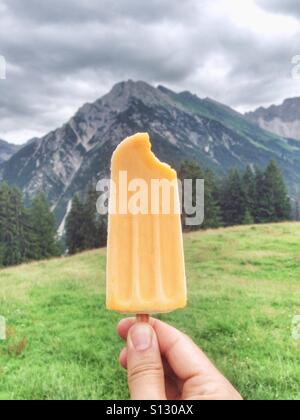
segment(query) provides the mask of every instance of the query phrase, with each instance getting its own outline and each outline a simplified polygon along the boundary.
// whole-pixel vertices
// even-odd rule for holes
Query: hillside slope
[[[247,399],[299,399],[300,363],[299,342],[293,340],[291,334],[291,318],[300,313],[300,267],[299,263],[300,245],[300,224],[289,224],[242,227],[195,233],[185,236],[186,261],[189,286],[189,303],[187,309],[160,317],[189,334],[208,354]],[[121,316],[105,310],[105,250],[97,250],[72,257],[36,263],[0,271],[0,313],[7,318],[9,340],[0,342],[0,399],[106,399],[127,398],[126,376],[118,364],[118,354],[123,345],[116,336],[115,326]],[[28,338],[24,350],[19,344],[23,337]]]
[[[117,83],[109,93],[94,103],[84,105],[69,122],[42,138],[32,141],[5,163],[0,171],[0,179],[19,186],[23,191],[28,202],[37,192],[43,191],[50,201],[59,222],[63,219],[69,202],[75,194],[84,195],[91,184],[95,184],[101,177],[108,177],[111,156],[114,149],[123,138],[136,132],[147,131],[151,134],[154,151],[160,159],[171,164],[177,164],[187,158],[196,160],[202,165],[213,169],[221,176],[231,167],[243,168],[247,164],[265,166],[272,159],[277,160],[284,173],[291,195],[296,194],[300,180],[300,142],[283,139],[267,132],[250,122],[242,115],[223,105],[208,99],[203,100],[187,92],[177,94],[161,86],[155,88],[143,82],[128,82]]]

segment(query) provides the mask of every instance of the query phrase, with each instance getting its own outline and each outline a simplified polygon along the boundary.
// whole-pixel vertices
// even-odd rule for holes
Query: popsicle
[[[111,172],[111,190],[108,233],[107,275],[107,308],[123,313],[148,314],[169,312],[186,306],[186,281],[178,188],[176,171],[166,164],[159,161],[152,152],[149,136],[145,133],[139,133],[124,140],[116,149],[112,157]],[[162,187],[167,180],[170,186],[169,191]]]

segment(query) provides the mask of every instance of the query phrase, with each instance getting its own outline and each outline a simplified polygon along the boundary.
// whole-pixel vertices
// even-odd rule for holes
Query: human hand
[[[121,321],[118,326],[118,333],[120,337],[127,341],[127,345],[121,352],[119,360],[121,365],[128,371],[128,382],[132,400],[176,400],[242,400],[241,396],[228,381],[214,366],[207,357],[189,337],[165,323],[151,318],[149,323],[138,322],[134,319],[128,318]]]

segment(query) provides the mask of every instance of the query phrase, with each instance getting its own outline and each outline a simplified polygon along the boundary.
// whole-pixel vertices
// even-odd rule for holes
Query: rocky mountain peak
[[[300,97],[296,97],[294,98],[290,98],[285,100],[283,104],[282,108],[289,116],[291,120],[298,118],[300,119]]]
[[[300,140],[300,97],[286,99],[281,105],[273,105],[267,108],[261,107],[254,111],[244,115],[253,122],[260,125],[261,127],[278,135],[295,139]]]
[[[113,86],[112,90],[106,95],[97,102],[109,107],[112,111],[121,112],[128,108],[129,104],[132,99],[136,99],[142,102],[146,105],[151,106],[156,106],[165,104],[168,100],[168,97],[160,90],[152,86],[145,82],[141,81],[137,81],[128,80],[128,81],[119,83]]]

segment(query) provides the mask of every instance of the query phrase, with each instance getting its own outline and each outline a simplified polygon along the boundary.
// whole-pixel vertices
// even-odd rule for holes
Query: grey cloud
[[[8,10],[12,11],[16,17],[24,17],[29,20],[49,24],[49,22],[54,23],[58,23],[91,21],[96,20],[99,22],[109,22],[121,19],[129,19],[135,21],[151,22],[179,18],[188,14],[192,15],[195,4],[193,0],[172,0],[172,4],[167,0],[154,0],[145,2],[140,0],[66,0],[63,1],[59,0],[44,1],[36,0],[4,0]]]
[[[299,0],[256,0],[259,6],[273,12],[287,14],[287,15],[291,15],[296,17],[300,17],[300,5]]]
[[[7,81],[0,81],[0,137],[15,138],[12,134],[17,130],[45,133],[66,121],[84,102],[93,101],[110,89],[111,85],[121,80],[134,79],[144,80],[154,84],[162,83],[176,90],[191,90],[201,96],[210,96],[229,105],[247,109],[300,93],[300,83],[293,83],[289,77],[291,56],[297,52],[292,43],[297,43],[298,37],[285,36],[282,40],[266,38],[252,29],[233,24],[229,15],[214,12],[210,0],[155,0],[148,2],[137,0],[63,0],[42,1],[32,0],[4,0],[5,9],[1,8],[0,51],[8,61]],[[216,69],[213,64],[205,70],[210,61],[221,67]]]

